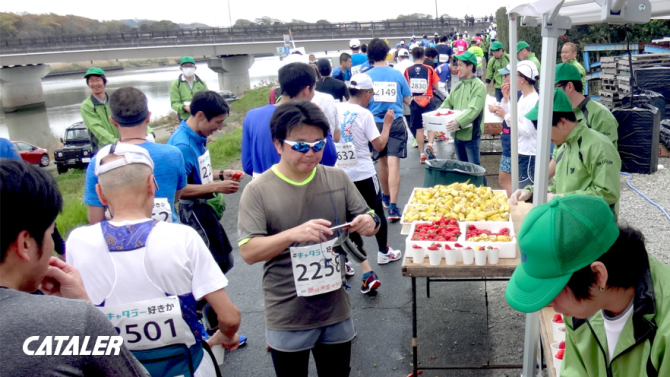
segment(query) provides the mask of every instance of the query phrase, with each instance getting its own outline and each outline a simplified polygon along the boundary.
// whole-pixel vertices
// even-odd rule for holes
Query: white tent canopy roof
[[[571,17],[573,25],[591,24],[605,22],[602,18],[602,6],[607,6],[608,0],[565,0],[559,11],[559,15]],[[536,0],[532,1],[524,0],[512,0],[508,3],[507,10],[507,14],[515,13],[521,16],[529,16],[542,18],[542,15],[551,11],[563,1],[559,0]],[[647,0],[651,6],[651,18],[656,19],[665,19],[670,18],[670,0]],[[610,0],[611,6],[625,8],[629,2],[626,0]],[[633,3],[637,6],[638,1],[629,1]]]

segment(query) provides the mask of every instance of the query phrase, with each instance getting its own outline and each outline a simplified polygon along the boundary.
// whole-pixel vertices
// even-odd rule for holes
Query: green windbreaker
[[[108,144],[116,142],[120,136],[116,127],[114,127],[109,118],[111,115],[108,98],[103,105],[98,101],[93,99],[93,94],[82,102],[80,109],[80,113],[87,128],[97,139],[97,147],[100,148]]]
[[[618,123],[616,119],[608,109],[603,105],[587,97],[573,110],[579,122],[590,128],[603,134],[611,141],[616,149],[618,138]]]
[[[670,266],[660,263],[653,257],[649,256],[648,268],[635,289],[633,313],[625,324],[615,349],[613,357],[610,361],[606,332],[604,326],[604,320],[600,311],[586,320],[569,317],[565,318],[566,331],[565,352],[561,370],[561,377],[653,377],[670,376],[670,360],[664,361],[665,354],[670,352],[668,342],[670,338],[670,301],[666,289],[670,289]]]
[[[538,59],[536,58],[535,53],[530,53],[526,59],[524,60],[529,60],[533,62],[537,67],[538,71],[538,76],[540,76],[541,65]]]
[[[504,76],[497,70],[504,68],[510,63],[510,57],[508,53],[504,53],[499,60],[494,57],[490,59],[487,65],[486,82],[487,84],[494,80],[494,88],[500,89],[503,83]]]
[[[474,126],[459,130],[455,133],[455,137],[461,141],[470,141],[481,137],[481,133],[484,127],[484,109],[486,98],[486,88],[483,82],[474,76],[470,78],[459,81],[456,86],[442,104],[440,108],[444,108],[456,110],[465,110],[460,116],[456,118],[461,127],[472,123]]]
[[[582,77],[582,82],[584,90],[585,90],[586,86],[586,72],[584,67],[574,58],[567,63],[571,64],[577,68]]]
[[[184,110],[185,102],[190,102],[192,99],[194,94],[200,91],[208,90],[206,85],[196,74],[194,80],[192,89],[182,76],[180,73],[180,77],[171,84],[170,95],[171,106],[178,114],[180,119],[185,120],[191,115]]]

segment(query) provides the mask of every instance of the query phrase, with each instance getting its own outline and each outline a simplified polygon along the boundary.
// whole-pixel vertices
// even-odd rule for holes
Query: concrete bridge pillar
[[[231,90],[236,96],[241,97],[247,91],[251,89],[250,86],[249,69],[254,61],[253,55],[235,55],[233,56],[225,56],[207,60],[207,63],[209,68],[218,73],[219,85],[220,90]]]
[[[50,71],[50,66],[41,64],[30,66],[18,66],[6,68],[0,68],[0,81],[1,101],[4,112],[12,112],[23,109],[33,107],[44,106],[45,100],[41,79],[45,77]]]

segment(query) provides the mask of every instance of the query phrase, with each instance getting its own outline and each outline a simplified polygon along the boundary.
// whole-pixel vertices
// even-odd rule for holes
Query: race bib
[[[167,198],[154,198],[154,206],[152,209],[152,218],[155,220],[167,222],[172,224],[172,213],[171,206]]]
[[[463,52],[465,51],[465,47],[463,46],[458,46],[458,50],[459,52]]]
[[[335,143],[338,159],[336,163],[336,167],[341,168],[354,166],[358,164],[357,156],[356,156],[354,144],[351,142],[346,143]]]
[[[198,158],[199,172],[202,184],[206,184],[211,183],[214,181],[212,172],[210,156],[209,149],[204,154],[199,157]]]
[[[411,78],[410,81],[410,89],[412,93],[421,94],[425,94],[427,91],[428,87],[428,83],[426,79]]]
[[[154,349],[175,344],[185,344],[189,346],[194,343],[194,335],[183,319],[180,303],[177,296],[171,296],[162,298],[112,306],[98,307],[108,318],[116,329],[119,335],[123,337],[125,345],[132,350],[139,350]]]
[[[449,55],[447,54],[439,54],[439,56],[438,58],[440,63],[445,63],[449,61]]]
[[[319,244],[300,247],[291,247],[290,252],[293,272],[297,295],[305,297],[318,295],[334,291],[342,287],[342,280],[340,262],[340,256],[332,249],[337,239],[332,240]]]
[[[360,73],[362,69],[362,63],[361,65],[353,66],[351,69],[352,76]]]
[[[374,97],[374,101],[377,102],[391,103],[395,103],[397,99],[397,83],[393,82],[373,82]]]

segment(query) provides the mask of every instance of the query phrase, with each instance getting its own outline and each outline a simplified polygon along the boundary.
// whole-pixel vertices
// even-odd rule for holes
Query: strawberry
[[[236,171],[233,175],[232,179],[235,180],[240,180],[242,178],[243,174],[242,172],[238,171]]]
[[[559,349],[555,356],[556,359],[563,360],[565,351],[564,349]]]
[[[459,244],[460,243],[456,243],[455,246],[457,248],[461,248],[464,246]]]
[[[447,244],[444,245],[445,249],[446,250],[454,250]]]
[[[414,249],[421,249],[422,247],[416,244],[415,244],[411,247]]]
[[[561,341],[559,344],[559,349],[564,350],[565,348],[565,341]]]
[[[558,323],[564,323],[562,316],[560,314],[556,314],[553,318],[553,322]]]
[[[434,246],[432,245],[427,248],[429,250],[438,250],[438,246]]]
[[[467,247],[466,250],[472,250],[472,248],[471,247]]]

